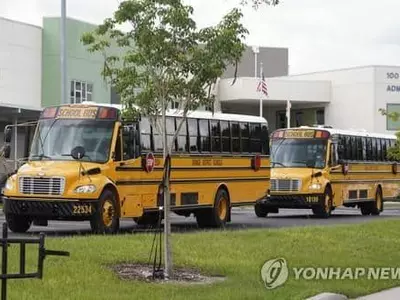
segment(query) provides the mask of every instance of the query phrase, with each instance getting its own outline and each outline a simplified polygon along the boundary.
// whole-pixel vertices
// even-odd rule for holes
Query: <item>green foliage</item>
[[[390,160],[396,161],[400,161],[400,131],[399,131],[395,134],[397,138],[397,139],[394,146],[389,148],[387,151],[387,158]],[[396,112],[392,112],[390,113],[388,112],[384,109],[379,109],[379,111],[382,115],[386,116],[394,121],[398,121],[400,116],[400,114]]]
[[[247,5],[250,3],[252,4],[253,8],[257,9],[262,5],[270,5],[275,6],[279,4],[280,2],[280,0],[241,0],[240,4],[241,3],[243,5]]]
[[[140,107],[140,112],[144,115],[156,115],[161,113],[166,105],[172,101],[178,101],[185,115],[190,110],[194,110],[203,105],[211,105],[214,100],[211,90],[217,79],[221,76],[228,65],[236,64],[240,59],[245,48],[243,41],[248,32],[240,22],[242,15],[241,11],[236,8],[232,10],[215,26],[197,29],[195,21],[192,19],[193,7],[182,4],[181,0],[129,0],[121,3],[117,11],[93,32],[85,33],[81,39],[91,52],[102,52],[105,57],[105,64],[102,74],[116,90],[119,94],[126,109],[125,113],[132,115],[132,109],[134,105]],[[121,48],[121,55],[107,55],[107,51],[112,45]],[[119,25],[129,23],[133,28],[129,32],[124,32],[118,29]],[[138,88],[142,88],[140,93],[133,92]]]

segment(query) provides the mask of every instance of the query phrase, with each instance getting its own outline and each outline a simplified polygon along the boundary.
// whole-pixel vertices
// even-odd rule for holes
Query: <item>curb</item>
[[[345,295],[332,293],[322,293],[306,299],[307,300],[348,300],[348,299]]]

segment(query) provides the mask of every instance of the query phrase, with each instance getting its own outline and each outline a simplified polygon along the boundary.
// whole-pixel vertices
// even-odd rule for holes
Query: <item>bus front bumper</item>
[[[34,218],[50,220],[65,220],[69,219],[74,220],[88,220],[98,209],[98,202],[95,200],[87,200],[65,199],[55,200],[39,199],[29,198],[31,199],[26,199],[3,197],[3,210],[5,214],[12,214],[28,216],[34,219]]]
[[[297,195],[270,195],[260,200],[259,199],[259,203],[264,206],[274,208],[311,208],[323,204],[325,200],[324,194],[299,194]]]

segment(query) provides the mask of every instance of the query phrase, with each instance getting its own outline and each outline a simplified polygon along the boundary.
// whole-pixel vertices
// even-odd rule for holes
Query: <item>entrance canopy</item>
[[[268,96],[267,96],[256,90],[260,79],[252,77],[241,77],[236,79],[236,82],[232,85],[234,78],[223,79],[219,81],[218,92],[218,98],[221,103],[232,101],[243,101],[244,104],[254,101],[259,101],[261,97],[264,102],[275,103],[283,103],[288,100],[292,102],[319,103],[329,103],[331,100],[331,82],[327,81],[305,80],[293,79],[289,77],[265,78],[268,92]]]

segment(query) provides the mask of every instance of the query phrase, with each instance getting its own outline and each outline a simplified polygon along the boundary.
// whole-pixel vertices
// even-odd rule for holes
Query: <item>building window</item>
[[[387,130],[399,130],[400,128],[400,119],[396,121],[387,116],[386,115],[387,121]],[[387,112],[388,114],[393,113],[398,113],[400,116],[400,104],[387,104]]]
[[[324,110],[322,109],[316,111],[316,123],[319,125],[324,125],[325,123],[324,115],[325,117]]]
[[[179,109],[179,104],[181,104],[177,101],[172,101],[171,104],[171,109]]]
[[[205,111],[212,111],[212,106],[214,105],[211,104],[209,105],[205,105]]]
[[[286,113],[284,112],[277,112],[277,125],[276,123],[277,129],[283,128],[286,128],[287,126],[287,120]]]
[[[70,99],[71,103],[81,103],[85,101],[92,101],[93,88],[93,84],[88,82],[73,80],[72,82],[71,80],[70,95]]]
[[[303,112],[296,112],[295,115],[296,127],[302,126],[303,124]]]

